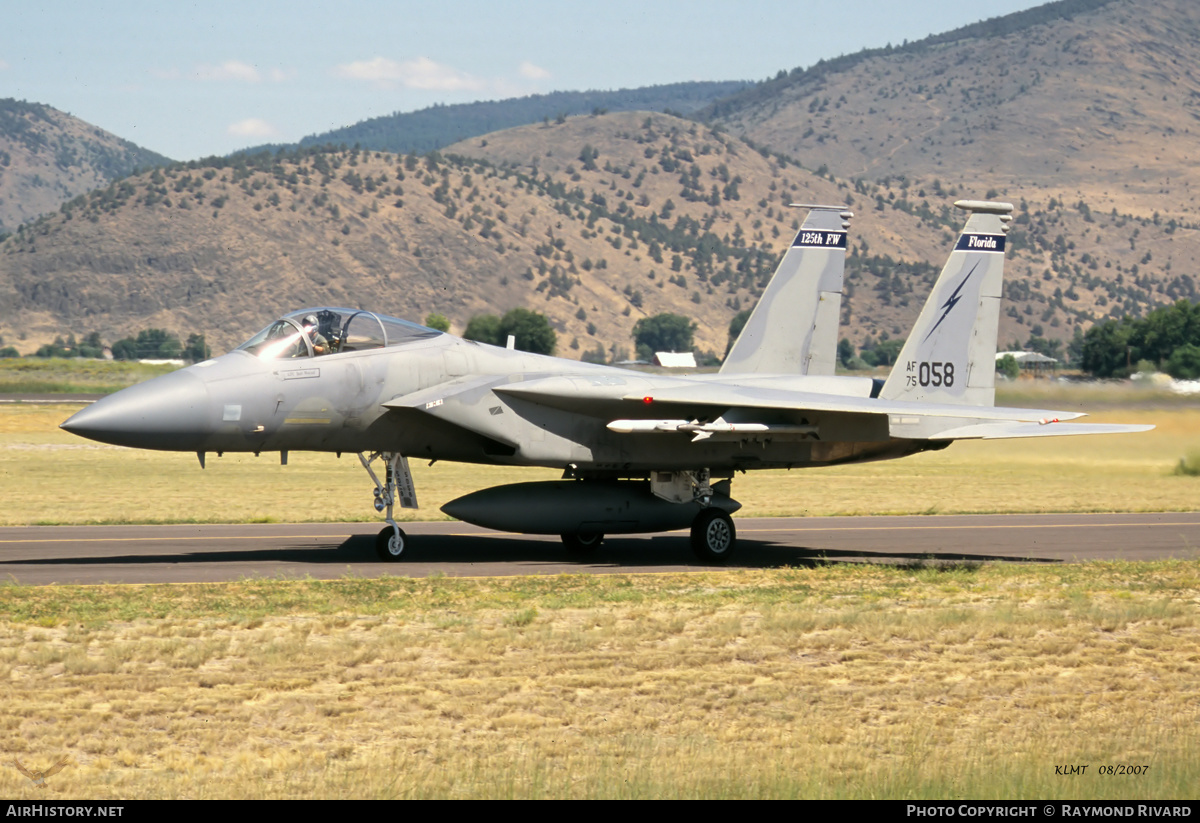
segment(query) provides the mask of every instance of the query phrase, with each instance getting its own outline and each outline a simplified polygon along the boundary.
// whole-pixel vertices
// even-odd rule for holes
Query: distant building
[[[696,368],[697,366],[693,352],[676,353],[674,352],[656,352],[654,358],[654,364],[661,367],[672,368]]]
[[[1056,369],[1060,361],[1054,358],[1036,352],[1010,351],[1008,352],[996,352],[996,358],[997,362],[1005,356],[1010,355],[1016,360],[1022,372],[1030,373],[1035,376],[1041,376]]]

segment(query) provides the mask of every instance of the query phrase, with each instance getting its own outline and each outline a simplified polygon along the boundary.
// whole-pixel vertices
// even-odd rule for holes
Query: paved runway
[[[557,538],[498,534],[460,523],[430,522],[403,525],[410,539],[407,559],[400,563],[379,562],[372,547],[379,523],[323,524],[19,527],[0,528],[0,579],[23,584],[227,581],[250,577],[309,577],[321,579],[388,574],[421,577],[437,572],[449,576],[501,576],[531,574],[655,572],[703,569],[691,553],[686,533],[608,538],[598,552],[582,557],[570,555]],[[735,519],[740,542],[732,567],[757,568],[808,566],[822,562],[897,562],[926,558],[944,561],[1053,563],[1100,560],[1200,559],[1200,513],[795,518]]]

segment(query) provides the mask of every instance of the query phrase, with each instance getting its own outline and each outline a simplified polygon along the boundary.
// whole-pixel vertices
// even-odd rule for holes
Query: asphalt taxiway
[[[402,524],[409,537],[408,556],[400,563],[382,563],[373,552],[378,523],[227,525],[49,526],[0,528],[0,580],[27,585],[228,581],[254,577],[331,579],[346,576],[395,575],[421,577],[435,572],[449,576],[505,576],[534,574],[658,572],[708,569],[696,561],[684,532],[644,536],[611,536],[593,554],[572,555],[556,537],[499,534],[456,522],[416,522]],[[823,563],[908,561],[1058,563],[1092,560],[1145,560],[1171,558],[1200,560],[1200,512],[1172,513],[786,518],[735,518],[740,542],[731,568],[803,567]]]

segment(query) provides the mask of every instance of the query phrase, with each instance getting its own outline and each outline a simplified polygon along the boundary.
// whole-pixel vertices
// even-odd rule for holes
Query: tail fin
[[[953,205],[972,213],[964,228],[890,374],[879,393],[883,399],[983,406],[994,406],[995,359],[1006,234],[1013,206],[1007,203],[961,200]]]
[[[722,366],[719,373],[795,374],[830,375],[834,374],[848,226],[852,214],[841,207],[794,204],[811,210]]]

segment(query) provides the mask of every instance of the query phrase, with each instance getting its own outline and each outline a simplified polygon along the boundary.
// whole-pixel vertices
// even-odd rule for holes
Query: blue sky
[[[942,0],[905,1],[865,0],[766,2],[668,2],[613,0],[602,2],[386,2],[343,0],[336,2],[58,2],[49,0],[6,8],[0,36],[0,96],[48,104],[174,159],[187,160],[270,141],[288,142],[371,117],[424,107],[561,90],[610,89],[693,80],[760,80],[778,72],[864,48],[895,44],[1041,4],[1038,0],[994,0],[987,4]]]

